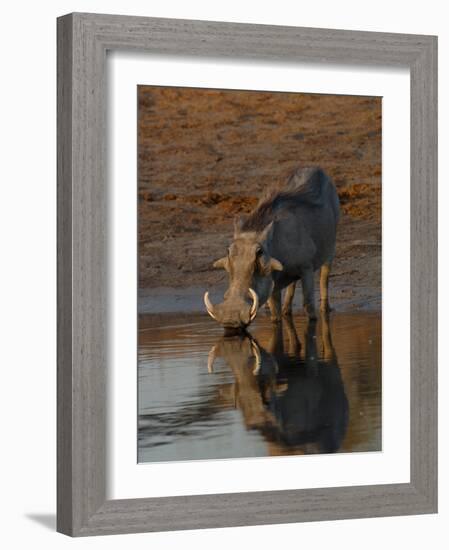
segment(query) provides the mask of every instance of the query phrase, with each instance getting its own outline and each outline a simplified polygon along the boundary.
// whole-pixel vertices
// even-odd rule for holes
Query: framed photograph
[[[235,526],[430,513],[437,512],[437,38],[426,36],[74,13],[58,20],[58,532],[76,536]]]

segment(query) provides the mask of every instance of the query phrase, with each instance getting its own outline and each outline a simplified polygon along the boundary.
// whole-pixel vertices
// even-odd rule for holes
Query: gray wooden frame
[[[58,411],[58,446],[57,531],[74,536],[235,526],[430,513],[437,511],[437,37],[429,36],[302,28],[75,13],[58,18]],[[106,101],[105,55],[108,50],[127,50],[163,54],[381,65],[410,67],[411,78],[411,483],[349,487],[120,500],[107,500],[105,471],[107,346],[107,254]]]

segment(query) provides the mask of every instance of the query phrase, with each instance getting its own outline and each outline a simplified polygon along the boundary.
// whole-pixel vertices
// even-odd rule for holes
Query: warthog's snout
[[[227,299],[222,303],[214,306],[210,301],[208,292],[205,293],[204,300],[207,310],[210,316],[222,325],[225,329],[230,330],[244,329],[253,321],[257,314],[259,300],[255,291],[251,288],[247,291],[252,303],[248,303],[245,299],[233,297]]]
[[[234,309],[225,307],[221,308],[223,311],[219,321],[222,326],[227,329],[231,329],[246,328],[250,324],[251,320],[251,306],[244,306],[244,310],[234,310]]]

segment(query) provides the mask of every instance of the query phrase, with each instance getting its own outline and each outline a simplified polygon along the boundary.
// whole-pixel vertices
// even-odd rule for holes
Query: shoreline
[[[203,299],[204,292],[209,289],[211,300],[215,303],[220,302],[226,289],[226,284],[207,288],[203,286],[191,286],[180,288],[164,287],[144,288],[139,289],[137,309],[139,315],[174,313],[205,313]],[[330,301],[335,312],[370,312],[381,311],[382,297],[379,289],[367,286],[359,286],[338,284],[334,283],[330,290]],[[300,286],[296,291],[293,305],[294,313],[302,313],[302,292]],[[319,292],[316,288],[316,298],[318,304]]]

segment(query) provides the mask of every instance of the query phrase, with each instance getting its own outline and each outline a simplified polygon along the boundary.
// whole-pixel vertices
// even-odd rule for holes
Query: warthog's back
[[[306,168],[299,168],[294,171],[285,184],[271,189],[263,196],[258,205],[245,221],[242,226],[242,231],[260,231],[273,220],[280,219],[282,213],[300,208],[314,210],[321,208],[331,208],[335,225],[339,218],[339,199],[334,185],[323,169],[316,167],[308,167]]]

